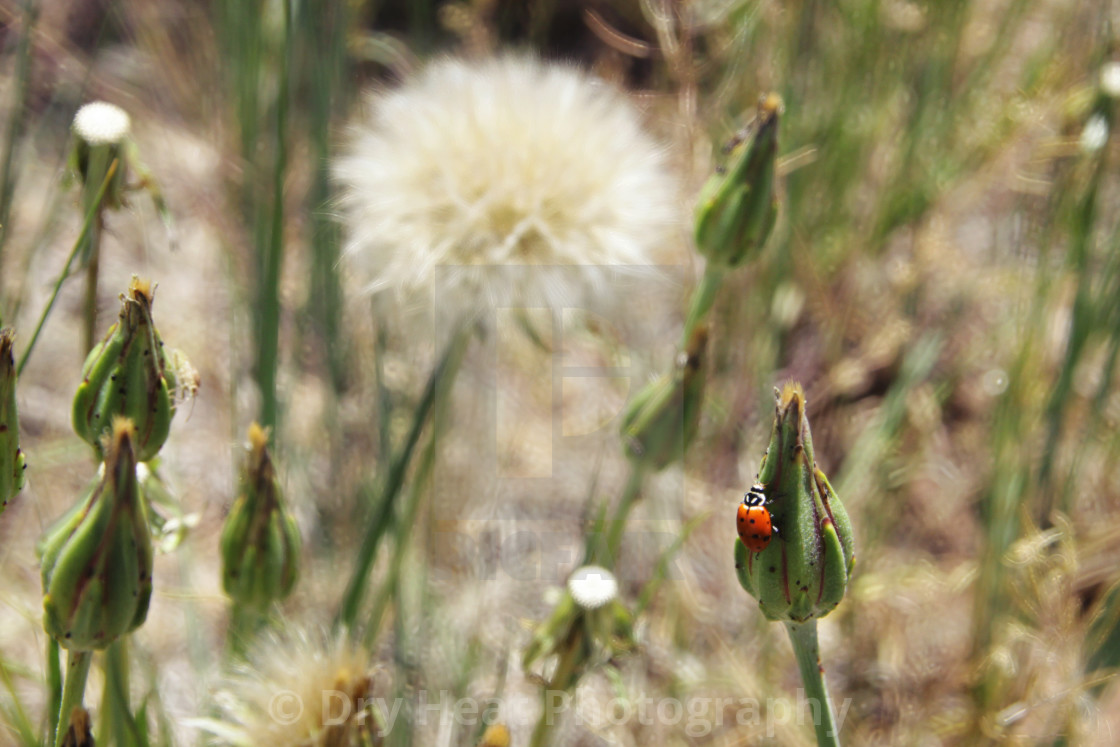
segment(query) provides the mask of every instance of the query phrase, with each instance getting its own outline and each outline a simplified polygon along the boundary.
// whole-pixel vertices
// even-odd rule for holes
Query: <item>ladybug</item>
[[[765,506],[766,501],[763,484],[755,483],[745,495],[742,503],[738,506],[737,515],[737,531],[742,542],[751,551],[757,553],[763,551],[769,544],[776,530],[772,523],[770,512]]]

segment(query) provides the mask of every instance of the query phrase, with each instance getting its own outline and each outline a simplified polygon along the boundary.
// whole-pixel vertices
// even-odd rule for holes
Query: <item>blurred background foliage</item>
[[[164,465],[199,526],[175,558],[161,558],[152,615],[139,636],[152,708],[178,717],[199,712],[224,611],[212,549],[233,492],[235,445],[252,417],[277,426],[277,454],[311,540],[309,571],[287,613],[294,619],[329,620],[369,502],[370,484],[408,423],[431,352],[355,294],[341,264],[328,163],[366,89],[397,83],[435,54],[481,55],[513,46],[584,66],[631,94],[676,161],[686,205],[762,92],[782,95],[782,218],[762,258],[728,279],[715,311],[707,404],[683,473],[648,510],[677,526],[706,515],[680,551],[678,583],[666,582],[645,613],[643,651],[602,687],[686,697],[783,697],[797,687],[788,645],[740,593],[729,565],[732,510],[751,480],[766,436],[772,386],[792,377],[805,383],[819,460],[853,516],[859,558],[849,598],[823,625],[822,643],[836,700],[852,699],[842,734],[849,744],[1112,744],[1120,705],[1111,676],[1120,664],[1120,390],[1120,236],[1115,97],[1100,72],[1115,60],[1116,3],[1036,0],[384,0],[212,0],[6,0],[0,3],[0,98],[4,138],[0,183],[0,318],[27,336],[78,228],[73,194],[61,182],[68,122],[81,102],[103,97],[130,111],[141,152],[166,193],[180,236],[174,251],[154,211],[140,201],[107,225],[101,310],[112,309],[119,278],[138,271],[159,282],[156,310],[164,337],[190,353],[204,384],[188,423],[178,425]],[[440,547],[440,501],[493,499],[435,495],[402,504],[383,527],[397,551],[376,573],[392,580],[377,603],[381,656],[397,692],[422,689],[491,694],[506,686],[507,651],[525,644],[523,620],[543,617],[540,580],[482,575]],[[0,520],[0,645],[5,669],[0,701],[13,734],[39,707],[38,577],[29,545],[82,485],[82,447],[68,430],[68,402],[79,368],[80,283],[72,283],[21,384],[20,404],[33,484]],[[712,711],[722,724],[700,737],[632,724],[608,729],[623,744],[805,744],[810,731],[788,724],[771,734]],[[533,518],[579,542],[585,492],[519,496],[491,514],[502,519]],[[474,540],[509,563],[539,561],[542,547],[514,548],[486,528]],[[470,420],[470,408],[457,401],[441,447],[457,453],[456,424]],[[432,744],[433,729],[393,732],[392,744]],[[601,744],[607,735],[571,727],[564,744]],[[694,254],[683,241],[673,261],[698,277]],[[514,370],[533,370],[542,353],[528,345]],[[1094,116],[1106,124],[1103,144],[1083,136]],[[649,359],[667,361],[673,334]],[[626,592],[654,573],[648,563]]]

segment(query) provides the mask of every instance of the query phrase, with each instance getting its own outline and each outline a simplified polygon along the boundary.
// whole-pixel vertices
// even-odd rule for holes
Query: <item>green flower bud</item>
[[[658,471],[682,458],[698,427],[703,400],[705,379],[703,367],[703,359],[707,341],[707,328],[702,323],[694,330],[685,350],[680,353],[674,371],[643,388],[629,403],[622,417],[621,435],[627,456],[637,464]]]
[[[779,395],[769,448],[760,468],[759,483],[773,527],[773,537],[760,552],[753,552],[739,539],[735,540],[735,562],[739,580],[744,589],[759,601],[762,612],[768,619],[802,623],[826,615],[842,601],[854,563],[854,549],[851,525],[845,510],[822,471],[816,467],[803,393],[799,384],[788,384]]]
[[[765,243],[776,221],[778,204],[775,188],[775,168],[777,153],[777,139],[782,103],[777,94],[768,94],[760,100],[757,117],[729,144],[731,154],[727,167],[712,175],[702,189],[698,204],[694,235],[697,248],[713,264],[728,269],[738,267],[751,259]]]
[[[267,449],[268,431],[254,422],[249,429],[250,450],[240,493],[226,519],[220,541],[223,570],[223,588],[232,599],[243,605],[261,609],[288,596],[296,584],[301,548],[301,537],[293,517],[285,510],[279,484]]]
[[[611,572],[598,566],[584,566],[573,572],[564,591],[551,616],[538,627],[522,658],[523,668],[527,670],[536,662],[553,656],[557,657],[557,665],[548,684],[550,689],[567,690],[574,686],[583,673],[595,665],[635,648],[632,614],[617,597],[617,581]]]
[[[105,448],[106,456],[101,477],[84,498],[48,531],[41,544],[42,581],[44,592],[44,629],[64,647],[73,650],[101,649],[140,626],[146,618],[151,594],[153,553],[147,520],[136,477],[135,428],[129,419],[116,418]]]
[[[23,486],[26,463],[24,456],[19,446],[19,428],[16,404],[16,374],[12,352],[13,335],[10,329],[1,329],[0,334],[0,514],[6,507],[9,500],[19,493]]]
[[[175,409],[170,360],[151,315],[152,289],[149,283],[133,276],[128,294],[121,297],[122,306],[118,321],[109,330],[105,338],[90,352],[83,367],[83,379],[73,400],[72,421],[76,433],[92,446],[98,457],[102,457],[102,439],[116,414],[131,419],[136,428],[136,448],[139,461],[147,461],[156,456],[167,438]]]

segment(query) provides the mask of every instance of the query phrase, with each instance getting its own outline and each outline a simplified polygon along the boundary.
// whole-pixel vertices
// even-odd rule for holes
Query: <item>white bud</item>
[[[74,118],[72,127],[75,134],[91,146],[117,144],[128,135],[130,130],[130,117],[122,108],[106,102],[97,101],[86,104],[79,109]]]
[[[1106,144],[1109,134],[1109,125],[1102,114],[1093,114],[1086,123],[1080,138],[1080,148],[1087,153],[1092,153],[1100,150]]]
[[[1120,97],[1120,62],[1111,61],[1106,63],[1101,67],[1100,78],[1100,86],[1103,93],[1112,98],[1116,98]]]
[[[576,603],[585,609],[592,610],[603,606],[616,598],[618,590],[618,584],[612,573],[604,568],[596,566],[585,566],[574,571],[568,581],[568,589]]]

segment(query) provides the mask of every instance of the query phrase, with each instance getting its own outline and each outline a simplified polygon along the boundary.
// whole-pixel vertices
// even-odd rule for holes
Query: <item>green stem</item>
[[[99,200],[91,206],[95,212],[95,221],[88,236],[86,278],[83,311],[83,345],[82,352],[84,357],[92,350],[96,341],[97,301],[97,293],[100,263],[100,248],[103,225],[103,208]]]
[[[60,648],[56,639],[49,635],[46,655],[48,694],[48,720],[50,729],[48,743],[53,744],[60,711],[63,686],[62,674],[60,664]]]
[[[92,651],[69,651],[63,694],[55,731],[54,746],[61,747],[65,739],[70,721],[70,716],[74,709],[82,706],[86,683],[92,658]]]
[[[100,710],[101,728],[97,738],[107,744],[126,745],[139,745],[142,741],[136,722],[131,713],[128,641],[127,636],[117,640],[106,649],[104,659],[105,686]]]
[[[441,418],[438,412],[429,437],[420,459],[409,493],[408,502],[395,523],[393,555],[390,560],[386,579],[374,600],[371,613],[367,621],[363,642],[366,647],[373,651],[373,646],[380,628],[382,618],[390,600],[392,589],[399,587],[399,579],[411,535],[411,528],[415,525],[418,512],[422,501],[424,489],[431,475],[434,464]]]
[[[816,619],[803,623],[785,623],[801,673],[819,747],[839,747],[838,730],[835,724],[835,717],[827,689],[824,672],[820,662]]]
[[[724,270],[709,262],[699,284],[692,295],[682,337],[682,348],[686,348],[695,329],[698,325],[709,313],[713,305],[724,276]]]
[[[231,601],[229,624],[227,635],[227,646],[232,659],[246,660],[252,643],[261,629],[265,627],[268,620],[268,610],[258,610]]]
[[[280,308],[279,287],[283,257],[284,223],[284,184],[287,167],[287,124],[289,95],[290,61],[292,50],[292,2],[285,0],[283,4],[284,12],[284,48],[282,58],[276,117],[276,151],[273,174],[271,223],[268,233],[268,245],[261,247],[262,255],[259,299],[260,303],[257,348],[257,376],[262,398],[260,424],[266,427],[275,427],[278,403],[276,388],[279,345]]]
[[[56,301],[62,285],[69,276],[71,266],[84,245],[93,225],[95,217],[99,214],[99,206],[102,198],[113,178],[119,164],[119,160],[114,160],[111,164],[94,200],[92,209],[88,210],[80,233],[56,282],[51,295],[38,321],[28,345],[20,359],[17,368],[17,376],[21,374],[38,339],[44,325]]]
[[[544,747],[547,743],[547,737],[552,724],[548,723],[548,689],[543,689],[541,699],[541,708],[542,712],[531,736],[529,747]]]
[[[636,463],[632,463],[629,477],[612,520],[609,526],[606,548],[607,554],[606,562],[613,566],[617,559],[626,522],[632,508],[640,494],[646,471]]]
[[[570,691],[578,681],[577,670],[583,655],[583,636],[586,631],[578,624],[571,630],[551,680],[542,690],[542,708],[540,717],[531,736],[530,747],[543,747],[547,742],[548,735],[555,723],[554,714],[550,714],[549,701],[550,693]]]
[[[454,333],[441,358],[428,380],[405,443],[392,461],[376,505],[369,518],[357,560],[345,593],[335,625],[336,629],[341,626],[352,632],[363,601],[381,537],[390,520],[396,499],[401,490],[412,455],[423,430],[441,394],[450,391],[471,334],[470,328],[463,328]]]

